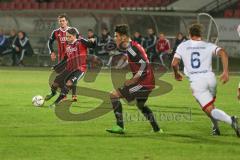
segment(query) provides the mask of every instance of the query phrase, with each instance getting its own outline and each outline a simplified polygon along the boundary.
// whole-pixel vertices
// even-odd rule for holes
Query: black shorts
[[[54,83],[60,84],[58,85],[61,87],[63,87],[66,83],[68,80],[72,81],[73,85],[76,85],[78,80],[82,78],[84,74],[85,73],[78,70],[70,72],[72,71],[69,71],[65,70],[57,76],[56,77],[54,81]]]
[[[138,84],[134,84],[136,85],[124,86],[120,88],[118,88],[119,91],[124,98],[129,102],[130,102],[136,99],[136,100],[141,99],[147,100],[149,95],[151,92],[152,91]]]

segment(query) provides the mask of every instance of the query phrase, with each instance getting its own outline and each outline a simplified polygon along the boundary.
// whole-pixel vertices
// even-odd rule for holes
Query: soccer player
[[[229,79],[228,62],[228,58],[227,54],[223,49],[219,47],[214,44],[203,41],[201,37],[202,33],[202,29],[201,25],[197,24],[193,24],[189,29],[190,39],[180,44],[177,49],[172,62],[172,66],[174,71],[175,77],[176,80],[181,81],[183,78],[182,74],[179,72],[178,68],[180,60],[182,59],[184,64],[184,73],[188,76],[193,95],[194,96],[204,112],[208,115],[211,120],[213,124],[213,135],[220,135],[220,131],[218,125],[218,121],[222,121],[232,126],[238,136],[240,136],[240,129],[238,126],[238,121],[235,115],[231,117],[223,111],[217,108],[214,104],[216,93],[216,79],[215,75],[212,71],[212,59],[213,55],[217,55],[221,57],[222,62],[223,66],[223,72],[220,77],[220,80],[225,84]]]
[[[67,15],[63,14],[62,14],[58,16],[58,22],[60,27],[52,32],[52,33],[49,39],[48,44],[49,51],[51,56],[51,60],[54,61],[56,60],[56,54],[53,48],[53,44],[55,40],[57,41],[58,55],[58,62],[62,61],[63,60],[65,56],[67,43],[66,38],[66,32],[70,27],[68,25],[68,19]],[[72,89],[72,101],[76,102],[77,100],[76,90],[76,86],[74,84],[74,87]],[[78,34],[78,31],[77,32]]]
[[[147,55],[145,51],[141,45],[136,42],[131,40],[129,36],[129,30],[127,25],[118,25],[115,29],[115,40],[118,48],[122,49],[127,51],[128,60],[133,76],[130,80],[125,81],[123,87],[119,88],[111,93],[110,97],[113,109],[116,118],[117,124],[111,128],[106,130],[111,133],[124,134],[124,126],[122,109],[122,105],[119,98],[125,98],[128,102],[132,101],[136,99],[138,108],[150,122],[152,126],[154,132],[158,132],[161,131],[150,108],[145,104],[147,100],[150,93],[155,86],[154,75],[148,60]]]
[[[78,33],[75,28],[69,28],[66,32],[66,38],[68,43],[66,47],[66,53],[63,60],[54,67],[54,69],[55,69],[60,66],[64,63],[66,63],[65,69],[55,78],[54,82],[51,87],[51,92],[50,94],[46,96],[45,101],[49,100],[54,96],[56,95],[57,87],[61,88],[61,92],[57,100],[50,106],[54,106],[64,99],[64,98],[77,82],[84,74],[86,70],[87,47],[81,40],[77,39],[77,37]]]

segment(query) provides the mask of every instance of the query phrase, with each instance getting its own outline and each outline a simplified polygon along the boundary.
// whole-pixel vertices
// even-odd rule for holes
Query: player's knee
[[[214,105],[212,104],[207,107],[202,110],[206,113],[206,114],[211,115],[212,110],[215,109]]]
[[[119,97],[118,92],[117,91],[113,91],[109,94],[111,100],[112,99],[118,99]]]
[[[73,84],[71,81],[67,81],[66,85],[69,89],[70,88],[74,85]]]

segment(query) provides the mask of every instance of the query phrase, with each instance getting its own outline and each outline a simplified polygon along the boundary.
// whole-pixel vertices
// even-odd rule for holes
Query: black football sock
[[[137,106],[141,111],[147,120],[149,120],[152,127],[155,132],[160,130],[159,126],[156,120],[155,119],[154,115],[152,111],[149,107],[145,105],[146,100],[137,100]]]
[[[55,95],[57,91],[57,87],[56,87],[52,85],[51,88],[51,94],[54,95]]]
[[[111,99],[111,101],[113,108],[117,123],[117,125],[121,127],[122,128],[124,128],[123,116],[122,113],[122,105],[119,99]]]
[[[218,122],[217,120],[210,116],[210,118],[212,122],[212,127],[216,129],[219,129]]]
[[[63,99],[65,99],[63,98],[67,95],[61,93],[54,103],[57,104]]]
[[[64,97],[68,94],[69,90],[70,89],[66,86],[64,86],[61,91],[60,95],[59,96],[55,102],[55,104],[58,104],[63,98],[64,100]]]
[[[77,86],[73,85],[72,88],[72,95],[74,96],[78,95],[76,94],[77,88]]]

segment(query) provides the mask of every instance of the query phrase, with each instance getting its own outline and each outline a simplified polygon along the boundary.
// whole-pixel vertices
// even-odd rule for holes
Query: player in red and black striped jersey
[[[55,69],[65,63],[66,63],[64,70],[55,78],[54,82],[51,87],[51,89],[52,93],[46,96],[45,100],[48,100],[55,96],[58,87],[61,88],[61,92],[59,96],[55,102],[54,101],[54,105],[60,102],[68,93],[70,89],[74,86],[76,86],[77,82],[84,74],[86,70],[87,47],[86,43],[84,44],[83,40],[81,40],[77,39],[77,31],[73,28],[69,28],[67,31],[66,36],[68,44],[67,43],[66,49],[66,53],[62,61],[53,67]]]
[[[48,44],[49,52],[51,56],[51,60],[54,61],[56,60],[56,54],[53,48],[53,44],[55,40],[57,41],[58,55],[58,62],[60,62],[64,57],[65,56],[67,43],[66,38],[66,32],[70,27],[68,25],[68,17],[64,14],[58,16],[58,21],[60,28],[57,29],[53,31],[49,39]],[[72,97],[73,101],[77,101],[76,89],[74,86],[72,92]],[[76,28],[75,28],[78,34],[79,34]],[[77,36],[78,38],[78,35]]]
[[[107,132],[120,134],[124,133],[124,127],[122,111],[122,106],[119,98],[126,98],[127,101],[132,101],[136,99],[138,110],[139,108],[144,115],[150,122],[152,126],[154,132],[159,132],[160,129],[150,108],[145,105],[149,95],[155,86],[155,80],[153,72],[146,53],[142,46],[129,38],[128,27],[127,25],[120,25],[115,27],[115,40],[118,48],[121,48],[122,50],[126,50],[130,67],[133,77],[129,80],[125,81],[124,86],[112,92],[110,95],[111,100],[115,116],[117,121],[117,125],[110,129],[107,129]]]

